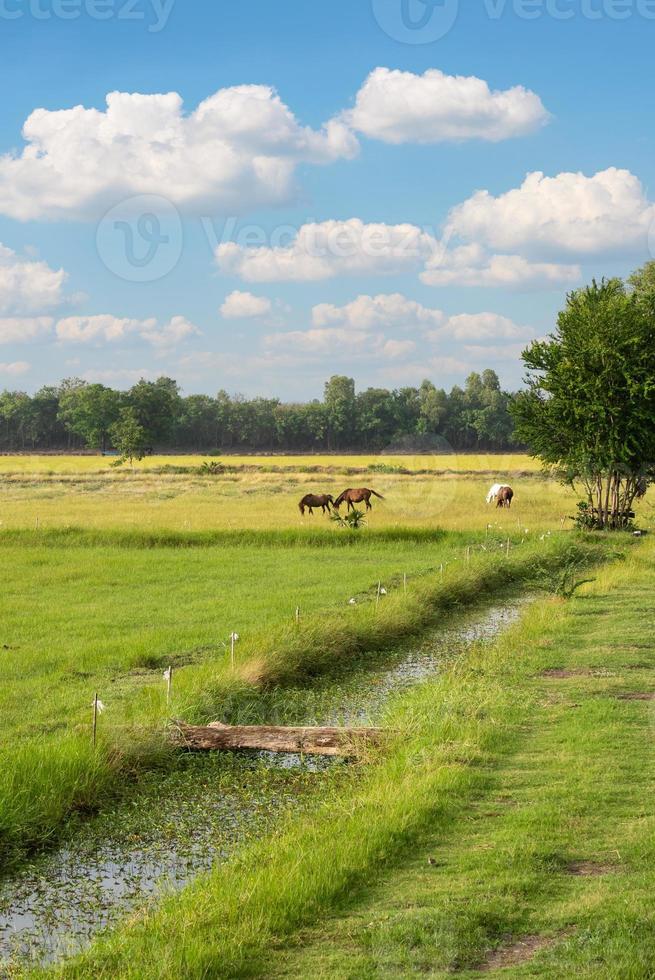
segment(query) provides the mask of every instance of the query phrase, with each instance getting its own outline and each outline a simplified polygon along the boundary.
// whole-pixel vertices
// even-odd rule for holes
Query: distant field
[[[230,466],[240,466],[274,468],[291,468],[322,467],[336,469],[367,467],[382,464],[402,467],[410,470],[479,471],[504,473],[522,471],[539,472],[540,464],[526,454],[463,454],[388,455],[384,454],[342,455],[208,455],[152,455],[135,464],[135,469],[139,471],[171,466],[191,467],[200,465],[203,461],[221,459]],[[9,454],[0,457],[0,473],[94,473],[111,469],[114,457],[95,455]]]
[[[541,474],[535,461],[526,456],[384,456],[226,457],[227,471],[213,476],[201,473],[200,465],[207,457],[150,457],[134,467],[110,468],[108,458],[68,456],[0,456],[0,528],[48,528],[69,526],[150,530],[276,529],[328,525],[321,513],[301,518],[297,501],[308,491],[338,493],[347,486],[370,486],[385,496],[384,502],[375,498],[369,521],[371,527],[442,527],[455,530],[482,529],[490,522],[507,529],[552,530],[571,525],[565,519],[574,512],[576,494]],[[489,485],[498,480],[511,482],[516,494],[512,511],[500,511],[484,502]]]

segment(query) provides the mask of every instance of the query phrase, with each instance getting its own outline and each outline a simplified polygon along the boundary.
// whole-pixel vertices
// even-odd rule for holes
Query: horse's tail
[[[304,516],[304,499],[299,502],[298,506],[301,514],[302,515]]]
[[[372,489],[370,489],[370,492],[380,499],[385,499],[385,497],[376,491]]]

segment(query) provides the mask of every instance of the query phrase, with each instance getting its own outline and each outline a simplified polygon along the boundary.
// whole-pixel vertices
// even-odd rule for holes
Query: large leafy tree
[[[324,385],[324,403],[326,410],[328,425],[328,448],[332,449],[352,445],[356,422],[356,407],[355,384],[353,379],[342,375],[334,375]]]
[[[105,450],[110,429],[118,419],[121,406],[122,394],[101,384],[88,384],[82,380],[72,379],[64,382],[59,393],[57,418],[65,424],[66,428],[82,438],[87,446]]]
[[[161,444],[166,442],[174,429],[180,414],[182,403],[177,382],[170,378],[161,376],[155,382],[142,379],[130,389],[126,396],[127,403],[134,411],[134,415],[149,441]]]
[[[634,275],[628,286],[616,278],[572,292],[558,318],[556,332],[546,340],[534,342],[522,355],[527,369],[527,389],[514,399],[512,407],[517,436],[529,446],[533,454],[558,470],[566,482],[584,487],[590,519],[598,528],[619,528],[627,525],[635,497],[655,478],[655,283],[647,268]]]

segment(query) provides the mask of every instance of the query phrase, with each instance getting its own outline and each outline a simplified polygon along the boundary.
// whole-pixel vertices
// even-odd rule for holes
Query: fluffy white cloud
[[[0,318],[0,344],[19,343],[32,341],[50,335],[55,320],[49,316],[39,317],[6,317]]]
[[[342,356],[364,355],[368,357],[393,359],[405,357],[415,349],[414,341],[389,339],[363,330],[354,330],[337,327],[330,327],[296,331],[288,331],[268,335],[264,342],[267,349],[275,353],[285,353],[297,355],[308,355],[314,358],[320,358],[326,356]]]
[[[465,345],[464,350],[468,356],[486,366],[490,363],[501,361],[507,361],[518,362],[527,343],[516,343],[512,344],[490,346],[482,345]]]
[[[225,299],[219,310],[222,317],[226,319],[253,318],[269,315],[272,310],[272,303],[269,298],[255,295],[246,291],[233,290]]]
[[[0,314],[15,314],[21,317],[34,313],[41,313],[60,305],[64,300],[62,289],[67,275],[63,269],[53,270],[46,262],[21,257],[14,251],[0,243]]]
[[[347,220],[333,220],[302,225],[289,245],[247,247],[234,242],[220,244],[215,251],[215,259],[221,272],[252,282],[293,281],[312,281],[325,280],[339,275],[396,273],[414,267],[429,256],[435,247],[435,238],[412,224],[389,225],[381,223],[364,223],[361,219],[352,218]]]
[[[31,365],[25,361],[16,361],[14,362],[0,362],[0,374],[6,374],[14,376],[26,373],[30,369]]]
[[[139,336],[159,350],[167,350],[172,348],[192,336],[197,336],[201,334],[200,330],[184,316],[176,315],[160,327],[154,318],[144,321],[138,331]]]
[[[159,349],[168,349],[174,347],[181,341],[195,334],[200,334],[199,330],[183,316],[174,316],[166,323],[160,326],[154,317],[143,320],[117,317],[110,314],[97,314],[88,316],[72,316],[58,320],[55,326],[55,333],[58,340],[63,342],[90,343],[115,342],[134,336],[141,338]]]
[[[483,140],[496,141],[528,133],[546,123],[549,116],[537,94],[520,86],[501,91],[491,90],[486,81],[473,76],[449,76],[437,69],[429,69],[422,75],[379,67],[370,74],[357,94],[354,108],[343,115],[351,127],[373,138],[395,144],[407,142],[430,143],[478,138]]]
[[[333,325],[348,326],[355,329],[394,328],[435,327],[442,323],[444,315],[440,310],[429,308],[398,293],[392,294],[362,295],[341,307],[326,303],[315,305],[312,309],[312,322],[315,327],[325,327]]]
[[[502,315],[489,312],[483,312],[474,314],[463,313],[451,316],[445,321],[441,329],[432,336],[449,337],[459,342],[472,341],[496,341],[523,338],[527,341],[534,336],[534,332],[530,327],[518,325],[510,319]]]
[[[344,122],[333,119],[318,131],[302,126],[272,88],[264,85],[241,85],[220,90],[199,104],[193,112],[184,115],[181,96],[174,92],[164,94],[108,93],[105,111],[78,106],[62,110],[35,109],[24,123],[23,136],[27,145],[20,154],[8,154],[0,158],[0,212],[21,220],[40,218],[94,218],[121,199],[144,193],[161,195],[180,208],[196,211],[200,208],[232,212],[285,202],[293,193],[295,167],[302,162],[321,164],[357,153],[357,141]]]
[[[592,255],[607,251],[646,248],[649,227],[655,220],[655,204],[649,202],[639,179],[628,170],[611,167],[590,177],[580,173],[564,172],[549,178],[540,172],[530,172],[520,186],[496,197],[485,190],[478,191],[465,201],[452,209],[447,220],[446,233],[495,249],[528,251],[532,254],[548,252]]]
[[[436,286],[456,285],[493,287],[524,288],[575,283],[581,278],[581,270],[579,265],[531,261],[518,254],[490,254],[478,242],[466,245],[460,245],[450,249],[438,248],[433,252],[420,276],[421,281],[427,285]]]

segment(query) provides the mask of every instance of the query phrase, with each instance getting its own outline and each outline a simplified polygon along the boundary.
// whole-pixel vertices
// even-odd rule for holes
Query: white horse
[[[494,483],[490,488],[487,494],[486,499],[486,503],[488,504],[497,499],[498,492],[507,484],[498,483]]]

